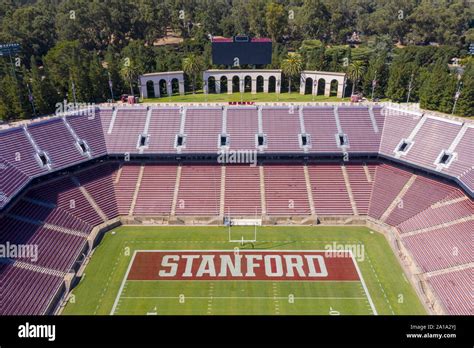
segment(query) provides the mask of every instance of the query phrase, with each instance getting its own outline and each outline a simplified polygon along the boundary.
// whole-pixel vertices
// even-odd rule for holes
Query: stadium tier
[[[66,274],[75,272],[92,246],[96,227],[118,218],[143,218],[191,219],[208,216],[219,222],[225,217],[279,219],[298,218],[316,221],[330,217],[368,219],[391,229],[440,299],[447,313],[474,314],[462,292],[468,285],[472,261],[472,232],[474,228],[474,204],[472,198],[474,153],[472,124],[425,115],[418,115],[376,107],[325,106],[283,107],[144,107],[98,108],[93,115],[72,115],[34,122],[19,128],[14,127],[0,132],[0,243],[35,244],[41,249],[38,260],[0,259],[0,276],[8,305],[0,307],[0,314],[53,314],[64,292]],[[259,153],[258,163],[226,163],[218,160],[218,150],[252,150]],[[446,283],[456,295],[455,300],[448,295]],[[293,161],[278,158],[289,154],[294,155]]]

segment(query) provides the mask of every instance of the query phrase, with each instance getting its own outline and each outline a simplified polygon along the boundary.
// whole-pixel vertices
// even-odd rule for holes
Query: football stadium
[[[83,345],[203,344],[286,344],[294,348],[298,342],[338,344],[447,344],[472,343],[472,318],[474,311],[474,11],[472,0],[159,0],[0,0],[0,348],[41,344]]]
[[[474,225],[472,171],[474,125],[469,120],[431,115],[384,104],[356,105],[344,103],[322,105],[274,103],[270,105],[143,105],[100,106],[7,127],[0,132],[2,169],[2,242],[12,254],[0,263],[3,286],[2,314],[132,314],[136,315],[223,314],[340,314],[344,315],[411,314],[473,314],[470,296],[472,264],[471,238]]]

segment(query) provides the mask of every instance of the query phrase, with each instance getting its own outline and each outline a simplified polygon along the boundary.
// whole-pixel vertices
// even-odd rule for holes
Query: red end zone
[[[244,280],[267,280],[276,281],[280,280],[315,281],[333,280],[340,281],[355,281],[360,280],[351,254],[346,251],[260,251],[252,250],[228,251],[216,251],[164,250],[162,251],[137,251],[134,256],[131,267],[128,273],[127,280]]]

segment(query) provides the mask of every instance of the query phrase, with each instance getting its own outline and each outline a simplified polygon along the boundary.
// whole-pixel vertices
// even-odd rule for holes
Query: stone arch
[[[232,79],[232,93],[235,93],[240,92],[240,80],[239,76],[235,75]]]
[[[216,80],[214,76],[210,76],[208,79],[207,84],[207,92],[210,93],[216,93]]]
[[[338,84],[339,84],[337,80],[335,79],[333,79],[330,83],[330,96],[337,96],[338,90]]]
[[[252,88],[252,80],[251,76],[248,75],[244,77],[244,92],[251,92]]]
[[[147,96],[149,98],[154,98],[156,97],[155,90],[154,82],[151,80],[150,80],[146,82],[146,86]]]
[[[220,91],[224,93],[227,93],[228,91],[228,80],[227,76],[221,76],[220,81]]]
[[[305,89],[304,94],[312,94],[313,92],[313,79],[309,77],[305,79]]]
[[[270,76],[268,82],[268,91],[269,93],[274,92],[272,93],[276,92],[276,77],[274,76]]]
[[[167,81],[164,79],[160,79],[159,82],[159,86],[160,96],[168,96],[167,85]]]
[[[318,81],[317,88],[317,95],[324,95],[325,91],[326,81],[324,78],[320,78]]]
[[[259,75],[256,79],[256,91],[257,93],[262,92],[264,92],[264,80],[263,76]]]

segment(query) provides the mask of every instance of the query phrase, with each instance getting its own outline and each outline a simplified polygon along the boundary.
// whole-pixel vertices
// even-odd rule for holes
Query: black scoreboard
[[[245,65],[263,65],[271,63],[272,55],[272,41],[268,38],[251,38],[247,36],[235,36],[231,38],[212,38],[212,62],[216,65],[238,66]]]

